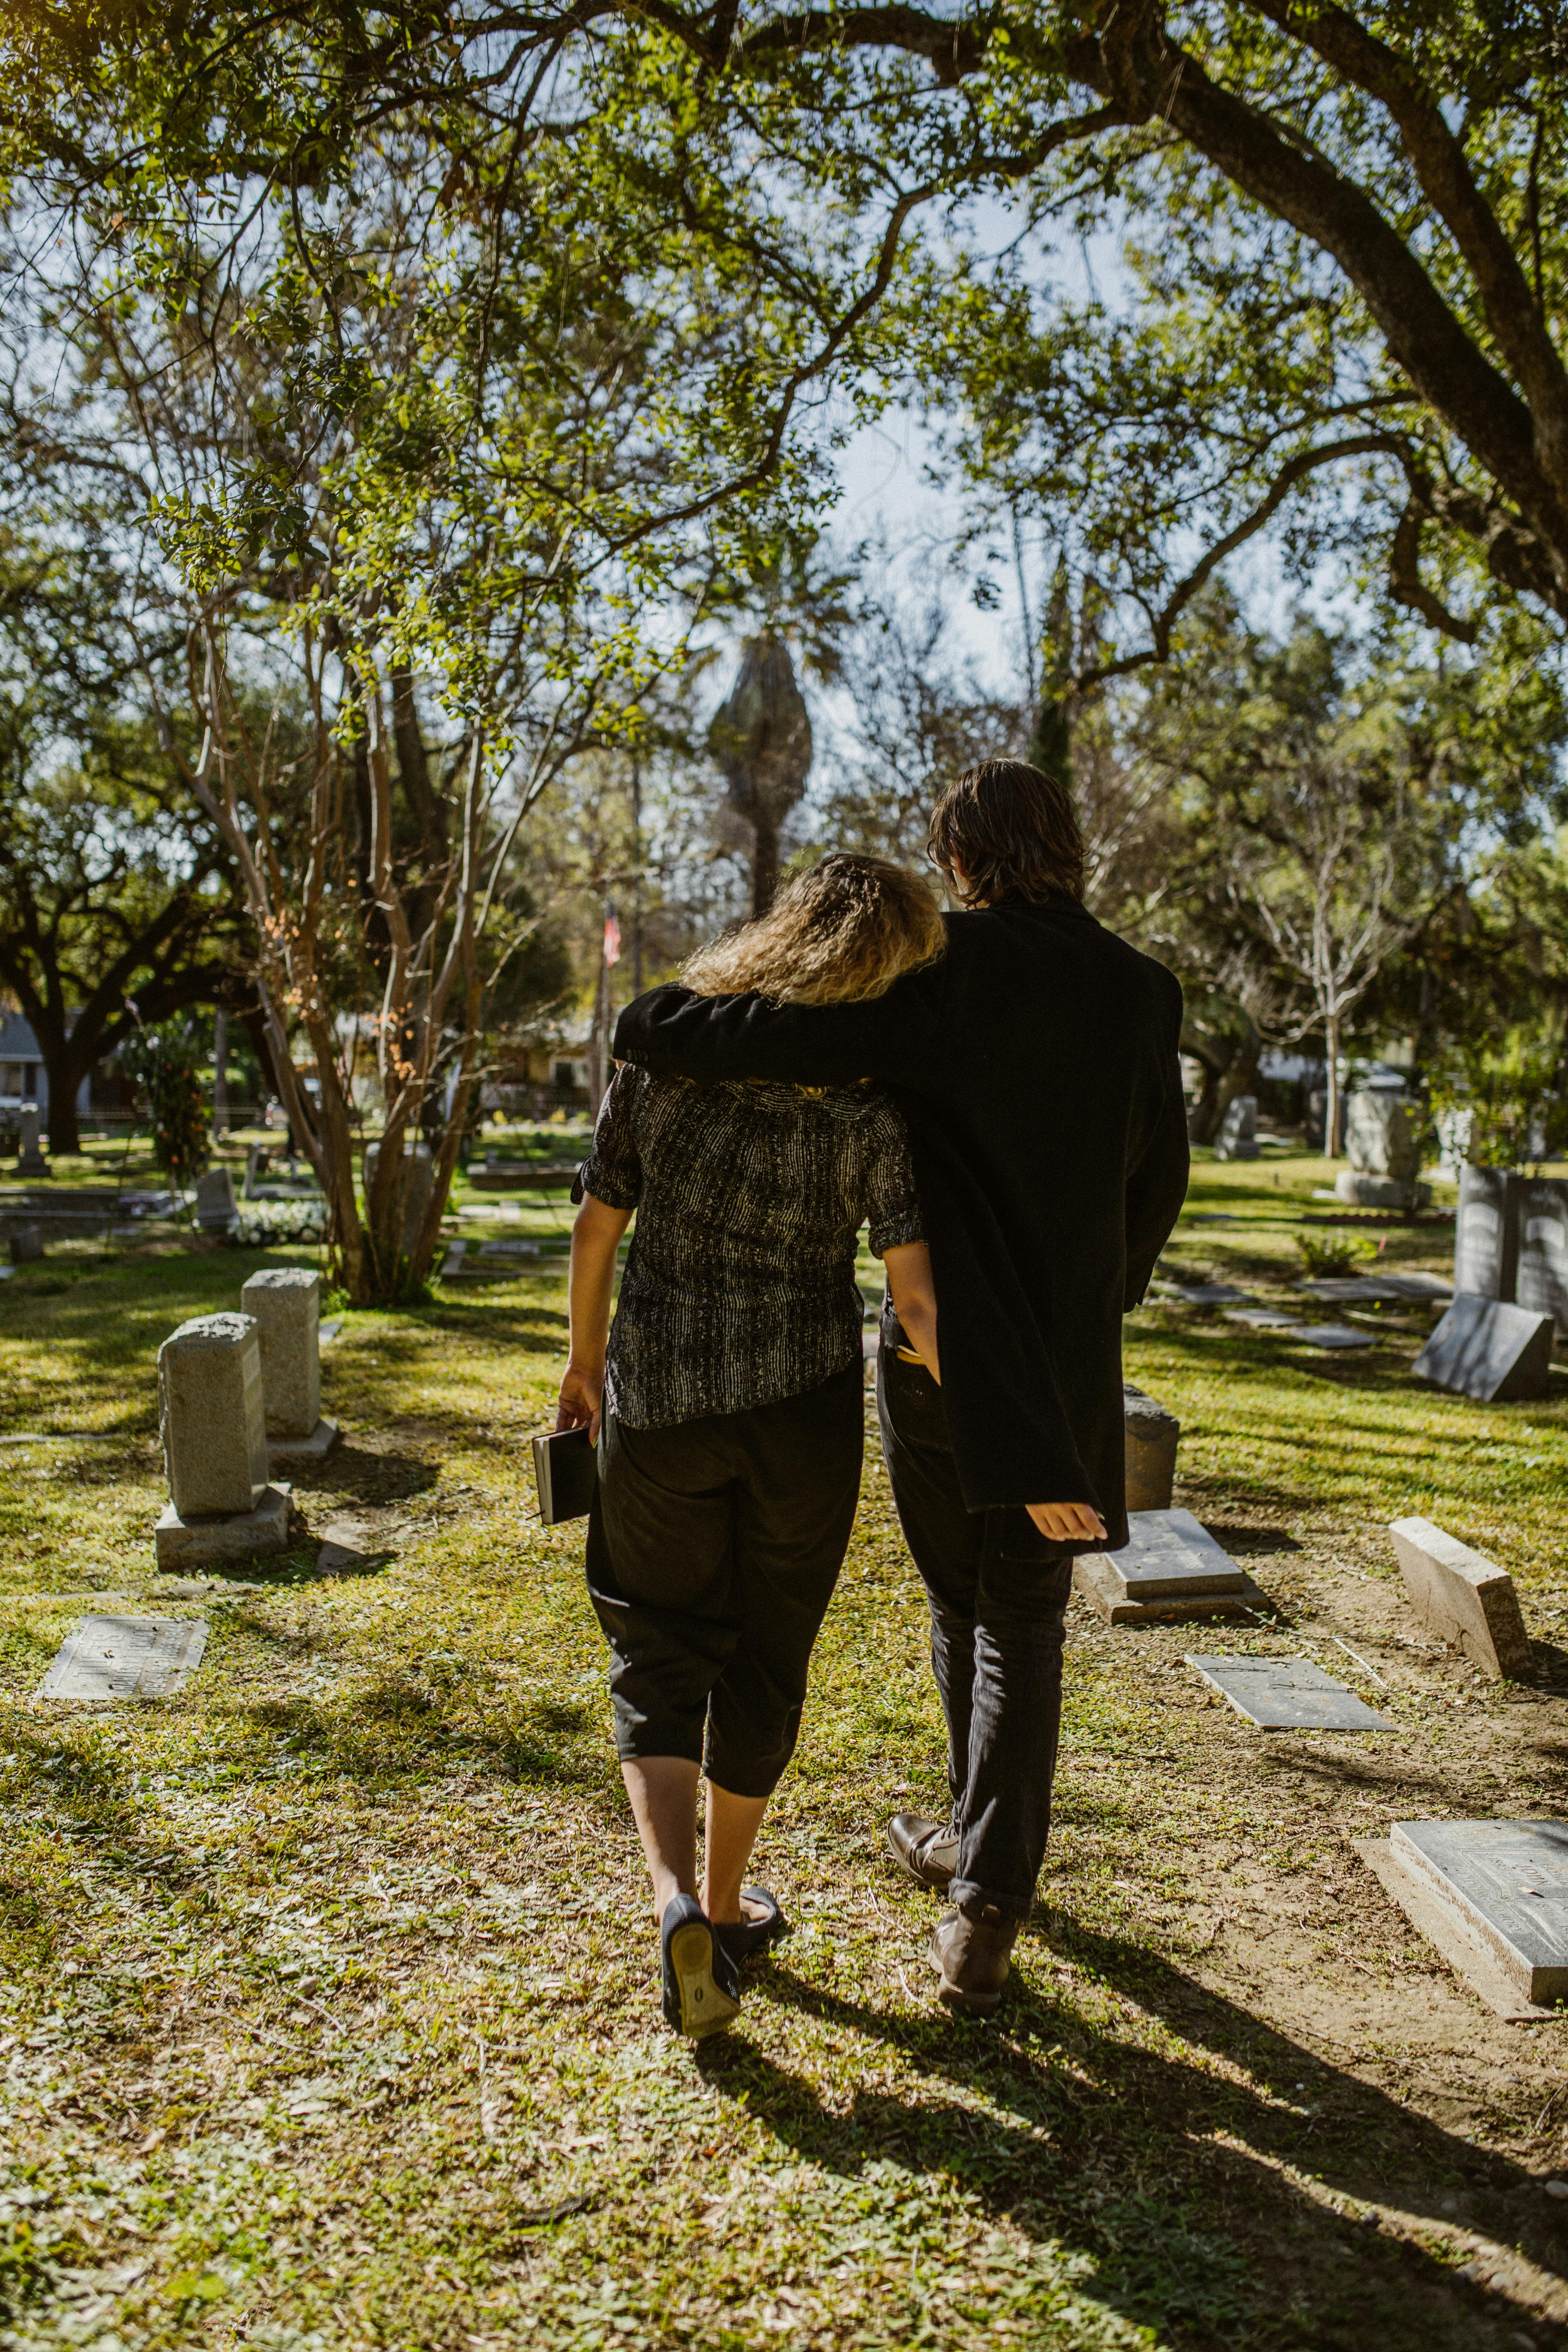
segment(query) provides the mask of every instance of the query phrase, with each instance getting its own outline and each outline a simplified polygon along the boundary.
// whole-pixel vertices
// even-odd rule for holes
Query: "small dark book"
[[[590,1510],[596,1480],[595,1453],[585,1427],[547,1435],[535,1435],[531,1441],[542,1523],[552,1526],[587,1514]]]

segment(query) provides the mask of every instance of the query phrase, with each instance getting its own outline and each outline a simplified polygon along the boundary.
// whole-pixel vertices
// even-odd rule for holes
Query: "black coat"
[[[1183,999],[1173,975],[1109,932],[1065,893],[1040,906],[1019,900],[947,917],[947,955],[874,1002],[822,1008],[772,1006],[754,995],[701,999],[669,986],[637,998],[616,1024],[616,1056],[702,1081],[746,1076],[824,1084],[871,1076],[884,1081],[906,1117],[936,1285],[944,1401],[961,1484],[969,1507],[1079,1500],[1100,1509],[1114,1549],[1125,1543],[1121,1318],[1140,1300],[1185,1194],[1189,1157],[1177,1055]]]

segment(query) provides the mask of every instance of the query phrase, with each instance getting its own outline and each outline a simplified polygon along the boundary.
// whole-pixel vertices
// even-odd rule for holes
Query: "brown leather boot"
[[[939,1998],[948,2008],[966,2013],[987,2014],[996,2011],[1009,1971],[1011,1951],[1022,1921],[990,1905],[956,1910],[943,1916],[933,1932],[931,1947],[940,1971]]]
[[[889,1822],[886,1833],[889,1851],[905,1873],[918,1884],[944,1892],[956,1871],[959,1840],[954,1824],[915,1813],[899,1813]]]

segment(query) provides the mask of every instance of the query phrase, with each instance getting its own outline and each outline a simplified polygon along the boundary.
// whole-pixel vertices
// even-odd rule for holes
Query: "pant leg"
[[[710,1419],[648,1430],[629,1429],[607,1413],[601,1428],[596,1489],[589,1517],[586,1571],[589,1594],[611,1651],[610,1686],[617,1753],[622,1761],[679,1756],[699,1764],[710,1696],[742,1633],[733,1572],[735,1504],[731,1458]]]
[[[900,1528],[928,1594],[932,1668],[948,1730],[948,1776],[952,1806],[957,1819],[967,1781],[974,1670],[974,1613],[984,1546],[986,1514],[968,1512],[960,1489],[939,1388],[924,1368],[899,1361],[885,1322],[878,1373],[878,1403],[883,1452]]]
[[[994,1906],[1010,1916],[1027,1916],[1046,1849],[1059,1736],[1065,1612],[1071,1589],[1072,1554],[1042,1539],[1024,1511],[992,1510],[975,1606],[973,1684],[967,1781],[961,1812],[958,1864],[951,1891],[955,1904]],[[1021,1543],[1020,1519],[1034,1543]]]
[[[1047,1542],[1021,1507],[969,1513],[963,1506],[938,1386],[921,1368],[898,1360],[888,1318],[884,1323],[878,1386],[884,1448],[901,1524],[932,1607],[932,1659],[949,1727],[950,1769],[960,1844],[953,1900],[995,1906],[1015,1916],[1027,1914],[1046,1846],[1059,1731],[1065,1611],[1071,1589],[1071,1551]]]
[[[731,1416],[735,1460],[734,1587],[740,1633],[710,1693],[704,1771],[717,1785],[740,1797],[769,1796],[787,1766],[798,1738],[812,1651],[837,1580],[858,1505],[864,1438],[863,1368],[859,1359],[809,1391]]]

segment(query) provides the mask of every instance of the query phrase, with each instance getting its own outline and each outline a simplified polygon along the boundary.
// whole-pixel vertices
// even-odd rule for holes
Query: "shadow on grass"
[[[1308,2173],[1335,2192],[1394,2207],[1447,2234],[1456,2225],[1442,2209],[1445,2191],[1468,2190],[1469,2224],[1556,2273],[1567,2251],[1563,2226],[1523,2166],[1473,2147],[1338,2068],[1140,1947],[1079,1930],[1034,1926],[1020,1948],[1026,1968],[1046,1945],[1134,2001],[1226,2070],[1210,2071],[1189,2056],[1101,2033],[1045,1987],[1017,1980],[994,2021],[890,2013],[802,1983],[776,1962],[755,1979],[751,1995],[900,2048],[939,2092],[915,2105],[868,2085],[840,2108],[739,2036],[701,2045],[698,2063],[717,2092],[741,2101],[803,2157],[847,2177],[882,2162],[949,2176],[1037,2241],[1065,2244],[1095,2259],[1097,2297],[1183,2346],[1304,2345],[1355,2352],[1376,2347],[1568,2346],[1568,2329],[1531,2315],[1528,2339],[1516,2333],[1521,2314],[1506,2294],[1456,2272],[1436,2252],[1335,2212],[1299,2182]]]

